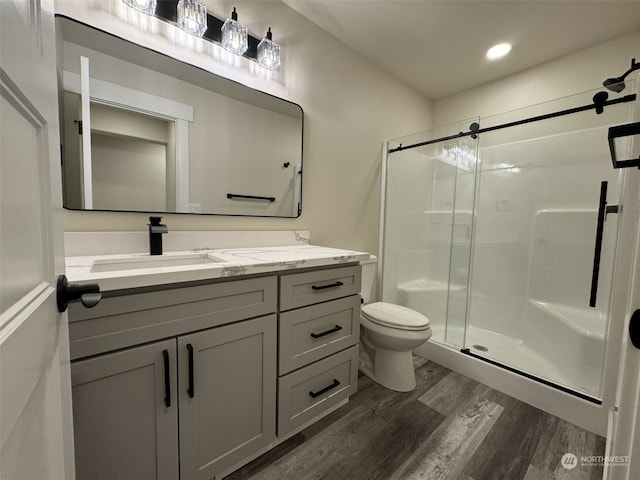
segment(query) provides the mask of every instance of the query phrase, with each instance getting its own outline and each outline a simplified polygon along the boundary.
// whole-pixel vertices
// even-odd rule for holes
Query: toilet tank
[[[373,255],[370,255],[369,259],[359,261],[362,268],[361,291],[361,295],[365,304],[371,300],[371,297],[376,270],[377,261],[377,257]]]

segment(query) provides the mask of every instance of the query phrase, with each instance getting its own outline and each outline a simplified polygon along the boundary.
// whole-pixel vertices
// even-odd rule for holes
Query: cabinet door
[[[178,338],[180,425],[180,460],[181,480],[208,479],[246,458],[275,440],[276,333],[276,315],[272,315],[225,326]]]
[[[174,339],[75,362],[72,364],[73,410],[77,479],[176,479],[178,475],[177,393],[175,387],[177,383],[176,343]]]

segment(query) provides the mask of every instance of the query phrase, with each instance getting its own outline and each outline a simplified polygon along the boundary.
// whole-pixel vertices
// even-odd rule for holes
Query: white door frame
[[[634,480],[640,477],[640,350],[635,348],[631,343],[628,332],[630,318],[633,312],[640,308],[640,170],[628,169],[624,203],[627,226],[625,233],[628,243],[634,242],[633,248],[625,260],[629,266],[626,270],[628,282],[628,299],[620,308],[625,308],[621,347],[618,367],[615,405],[609,411],[609,432],[607,438],[607,445],[604,478],[608,480]]]
[[[88,81],[89,96],[91,101],[113,107],[123,109],[174,122],[175,126],[176,190],[176,212],[189,213],[189,122],[193,122],[193,106],[185,104],[137,90],[93,78]],[[63,90],[82,95],[84,99],[82,84],[83,80],[81,76],[75,73],[64,71],[63,76]],[[83,104],[83,123],[85,109]],[[82,151],[87,151],[85,146]]]

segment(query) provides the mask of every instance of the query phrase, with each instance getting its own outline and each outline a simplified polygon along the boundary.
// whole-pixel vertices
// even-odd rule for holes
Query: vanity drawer
[[[104,297],[98,305],[91,309],[84,309],[76,302],[69,305],[69,323],[70,351],[72,360],[127,347],[260,316],[276,312],[277,294],[277,281],[275,276],[230,281],[201,285],[180,287],[173,285],[164,290],[131,293],[126,295]]]
[[[288,374],[278,379],[278,436],[282,437],[289,432],[320,415],[357,391],[358,351],[358,345],[354,345],[348,349]]]
[[[361,286],[361,268],[358,264],[353,266],[336,268],[285,275],[280,276],[280,311],[288,310],[351,295],[359,294]]]
[[[360,295],[353,295],[348,297],[282,313],[279,319],[279,373],[282,375],[358,343],[359,337]]]

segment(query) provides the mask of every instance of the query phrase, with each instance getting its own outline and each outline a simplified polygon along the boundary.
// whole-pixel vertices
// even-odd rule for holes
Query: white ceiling
[[[356,51],[430,99],[436,99],[462,91],[599,43],[640,29],[640,0],[625,1],[607,0],[558,0],[544,1],[508,0],[502,1],[464,0],[282,0],[287,4]],[[486,61],[484,55],[489,46],[502,42],[513,43],[513,50],[507,57],[493,62]],[[623,73],[630,66],[630,62],[620,66],[620,72],[610,72],[611,76]],[[640,59],[640,44],[636,58]]]

